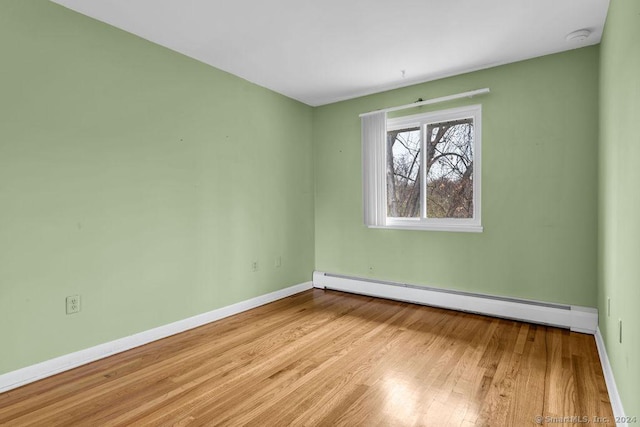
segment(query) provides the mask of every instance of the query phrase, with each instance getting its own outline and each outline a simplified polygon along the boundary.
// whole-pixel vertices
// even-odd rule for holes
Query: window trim
[[[474,123],[473,160],[474,167],[473,174],[473,187],[474,207],[473,218],[425,218],[426,203],[421,203],[421,218],[400,218],[387,216],[387,202],[386,185],[381,189],[385,196],[378,199],[378,203],[384,203],[384,207],[378,207],[384,210],[384,225],[366,225],[371,228],[461,232],[483,232],[481,217],[481,171],[482,108],[481,104],[467,106],[386,119],[385,142],[386,140],[386,131],[419,126],[423,145],[425,129],[428,124],[464,118],[473,118]],[[426,173],[425,168],[421,168],[421,184],[426,192]],[[386,176],[386,150],[384,150],[384,160],[385,170],[377,170],[376,172]],[[422,165],[426,164],[425,157],[427,152],[422,146]],[[421,200],[426,198],[426,194],[422,194]]]

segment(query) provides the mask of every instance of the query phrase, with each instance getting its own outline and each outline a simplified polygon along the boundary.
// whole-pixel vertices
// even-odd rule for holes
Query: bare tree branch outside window
[[[426,186],[426,209],[428,218],[473,218],[473,118],[462,119],[425,125],[425,144],[422,143],[420,128],[412,128],[389,131],[387,135],[387,197],[388,217],[419,217],[421,210],[420,196],[422,159],[421,150],[426,146],[425,166]]]

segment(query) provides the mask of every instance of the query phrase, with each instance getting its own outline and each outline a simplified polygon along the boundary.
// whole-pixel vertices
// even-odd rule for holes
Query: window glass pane
[[[419,217],[421,212],[420,199],[421,136],[420,127],[411,128],[389,131],[387,135],[387,169],[386,173],[387,189],[387,216],[392,217]]]
[[[432,218],[473,218],[473,118],[428,124],[426,128],[427,136],[426,171],[427,187],[426,191],[427,217]]]

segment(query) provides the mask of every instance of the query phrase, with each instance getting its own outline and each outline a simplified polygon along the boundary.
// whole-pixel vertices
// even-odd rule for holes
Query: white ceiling
[[[99,20],[310,105],[315,106],[457,74],[599,43],[610,0],[271,0],[51,0]],[[568,33],[585,28],[593,31],[587,39],[578,43],[565,40]]]

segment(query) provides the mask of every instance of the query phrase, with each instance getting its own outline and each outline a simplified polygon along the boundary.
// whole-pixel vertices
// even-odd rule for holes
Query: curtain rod
[[[360,114],[360,117],[383,112],[390,112],[421,106],[439,103],[457,99],[466,97],[470,98],[477,95],[485,94],[490,92],[490,88],[485,88],[461,93],[422,101],[415,102],[410,104],[382,109]]]

